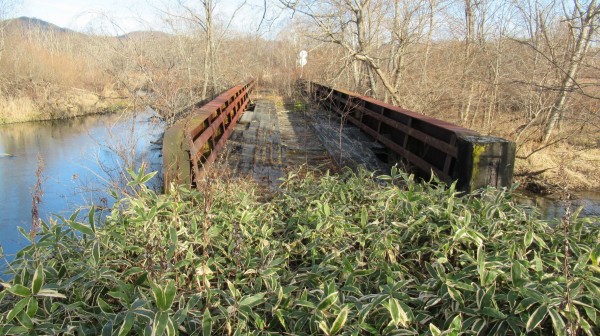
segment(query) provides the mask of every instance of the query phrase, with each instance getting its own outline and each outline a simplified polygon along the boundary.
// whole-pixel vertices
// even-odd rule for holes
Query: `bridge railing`
[[[201,106],[194,106],[190,117],[177,123],[165,131],[163,142],[163,172],[165,191],[169,189],[171,184],[183,184],[195,186],[195,178],[202,174],[202,168],[214,161],[231,133],[238,120],[247,107],[250,101],[249,96],[255,85],[255,80],[251,80],[245,84],[236,86],[222,93],[211,101]]]
[[[425,174],[433,173],[441,180],[449,183],[458,179],[457,187],[461,190],[469,191],[489,185],[500,187],[511,186],[514,166],[515,144],[504,139],[481,135],[475,131],[437,119],[429,117],[361,95],[347,91],[332,88],[313,82],[303,82],[304,91],[314,100],[328,110],[336,113],[346,120],[352,123]]]

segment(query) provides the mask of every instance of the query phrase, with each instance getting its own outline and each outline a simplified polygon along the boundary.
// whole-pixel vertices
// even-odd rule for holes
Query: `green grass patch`
[[[63,217],[43,224],[37,240],[17,254],[11,266],[9,275],[14,277],[0,294],[0,334],[149,334],[285,334],[492,335],[565,335],[571,330],[581,334],[596,334],[600,306],[599,225],[593,220],[574,217],[570,221],[550,225],[516,203],[510,192],[487,190],[461,197],[453,188],[434,183],[416,183],[411,176],[394,171],[391,176],[376,178],[364,172],[354,173],[347,171],[337,175],[290,174],[282,184],[281,191],[265,201],[257,187],[247,182],[214,181],[201,186],[202,193],[180,187],[170,194],[158,195],[142,185],[151,175],[135,175],[131,185],[139,188],[138,195],[121,199],[103,221],[92,208],[86,221]]]

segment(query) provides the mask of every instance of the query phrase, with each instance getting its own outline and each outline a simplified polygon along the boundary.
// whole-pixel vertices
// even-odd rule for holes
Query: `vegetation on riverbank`
[[[52,100],[48,100],[41,102],[26,96],[10,97],[0,97],[0,124],[60,119],[64,119],[93,114],[112,113],[127,110],[131,108],[131,104],[129,100],[121,98],[116,98],[112,99],[103,97],[93,93],[80,90],[71,89],[60,93]]]
[[[560,194],[566,191],[573,193],[581,191],[600,191],[600,148],[584,147],[567,143],[563,143],[543,150],[531,156],[521,156],[517,155],[515,171],[515,180],[519,182],[524,189],[537,194]]]
[[[96,48],[95,40],[86,35],[67,30],[36,19],[21,18],[12,20],[0,21],[0,38],[5,48],[0,50],[0,124],[8,123],[69,118],[88,114],[103,113],[127,109],[134,105],[130,94],[107,74],[102,66],[101,57]]]
[[[59,334],[64,333],[97,334],[262,334],[267,332],[298,334],[398,334],[409,335],[508,334],[557,335],[598,333],[600,308],[600,227],[596,219],[579,219],[576,212],[560,222],[550,224],[536,219],[535,210],[519,207],[509,192],[486,190],[459,198],[453,188],[433,183],[415,183],[412,177],[395,171],[378,179],[363,172],[318,176],[307,172],[290,173],[279,190],[268,197],[251,182],[214,179],[201,185],[201,192],[179,187],[172,194],[158,195],[142,185],[153,174],[131,173],[136,195],[120,199],[105,219],[92,209],[86,221],[77,220],[77,214],[42,224],[35,241],[16,255],[9,272],[14,278],[0,294],[0,327],[3,333]]]

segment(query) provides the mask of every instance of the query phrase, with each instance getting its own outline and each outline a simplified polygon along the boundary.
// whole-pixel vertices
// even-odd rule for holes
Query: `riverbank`
[[[129,99],[114,91],[106,90],[100,94],[76,88],[72,88],[55,95],[50,95],[46,98],[33,98],[28,96],[0,97],[0,124],[7,124],[34,121],[65,119],[87,115],[109,113],[117,112],[127,110],[131,108],[131,103]]]
[[[517,154],[515,170],[515,181],[520,183],[521,187],[529,192],[542,195],[559,194],[565,192],[583,192],[600,190],[600,149],[566,143],[562,143],[539,151],[529,156],[524,156],[520,153],[530,153],[532,148],[523,148]]]

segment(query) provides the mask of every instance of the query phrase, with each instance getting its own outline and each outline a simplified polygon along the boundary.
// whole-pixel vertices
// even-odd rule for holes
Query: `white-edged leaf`
[[[164,312],[157,312],[155,318],[153,322],[151,335],[154,336],[162,336],[167,327],[169,317],[168,313],[163,311]]]
[[[528,230],[527,230],[524,236],[523,243],[524,243],[524,247],[527,248],[530,246],[533,241],[533,233],[531,229],[530,229]]]
[[[208,308],[206,308],[202,318],[202,325],[203,335],[207,336],[212,334],[212,319],[211,314]]]
[[[92,229],[88,226],[74,221],[70,221],[68,224],[75,230],[87,235],[92,236],[93,236],[94,233]]]
[[[149,173],[145,175],[139,180],[139,184],[143,184],[150,180],[153,177],[157,174],[157,171],[156,171]]]
[[[88,213],[88,221],[92,230],[95,234],[96,231],[95,222],[95,207],[96,206],[92,205]]]
[[[477,251],[477,258],[478,270],[480,273],[481,275],[485,270],[485,253],[483,245],[479,245]]]
[[[264,295],[263,293],[259,293],[251,296],[244,297],[239,303],[240,306],[244,306],[253,307],[260,304],[264,302]]]
[[[123,336],[128,335],[129,331],[132,329],[134,320],[134,314],[130,312],[128,312],[125,317],[124,321],[119,330],[119,336]]]
[[[55,290],[45,289],[41,289],[37,294],[37,296],[51,297],[58,298],[66,298],[66,296],[60,293]]]
[[[92,249],[92,260],[94,265],[96,266],[99,264],[100,260],[100,246],[98,241],[96,241],[93,246]]]
[[[347,320],[349,311],[348,306],[344,306],[344,307],[340,312],[333,323],[330,329],[330,335],[334,335],[342,329],[345,324]]]
[[[432,323],[429,324],[429,329],[432,335],[433,336],[440,336],[442,334],[441,330]]]
[[[321,320],[318,324],[319,328],[327,335],[329,335],[330,334],[328,325],[326,320]]]
[[[390,298],[388,304],[388,310],[395,325],[399,325],[400,323],[403,327],[407,328],[410,321],[408,314],[405,309],[401,304],[396,298]]]
[[[513,261],[511,268],[511,275],[512,281],[514,286],[519,286],[522,281],[522,272],[520,263],[517,261]]]
[[[177,289],[174,281],[169,281],[165,287],[164,290],[164,297],[166,310],[168,310],[173,304]]]
[[[364,227],[366,226],[367,222],[367,211],[365,207],[363,207],[361,211],[361,226]]]
[[[8,312],[6,320],[2,322],[9,322],[22,311],[29,302],[29,298],[23,298],[14,305],[12,309]]]
[[[36,269],[33,277],[31,291],[33,294],[37,294],[41,289],[44,283],[45,277],[43,266],[40,263]]]
[[[533,330],[543,321],[546,316],[548,312],[548,307],[545,305],[541,305],[535,310],[529,318],[527,322],[526,329],[527,332],[531,332]]]
[[[333,292],[326,297],[317,305],[317,309],[322,311],[328,308],[336,302],[338,297],[338,292],[336,291],[334,292]]]
[[[549,309],[548,312],[551,318],[554,331],[555,335],[560,336],[566,335],[566,326],[563,319],[562,318],[559,313],[559,312],[554,309]]]
[[[5,288],[8,292],[18,296],[25,297],[30,296],[31,292],[30,288],[24,286],[19,284],[15,284],[15,285]]]

